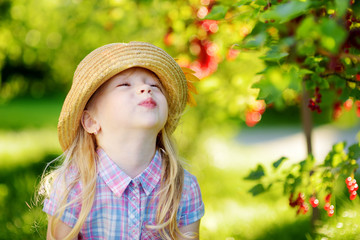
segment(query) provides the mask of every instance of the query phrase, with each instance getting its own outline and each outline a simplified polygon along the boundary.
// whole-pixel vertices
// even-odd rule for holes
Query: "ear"
[[[100,130],[100,126],[97,121],[96,121],[92,115],[88,110],[84,110],[82,114],[81,121],[81,123],[86,132],[87,132],[90,134],[95,134]]]

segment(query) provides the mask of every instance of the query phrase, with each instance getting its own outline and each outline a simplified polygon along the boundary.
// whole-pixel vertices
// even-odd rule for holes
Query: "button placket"
[[[132,181],[131,183],[129,200],[131,201],[129,205],[129,215],[130,229],[131,239],[139,239],[140,237],[141,230],[140,229],[141,225],[140,216],[140,192],[138,184]]]

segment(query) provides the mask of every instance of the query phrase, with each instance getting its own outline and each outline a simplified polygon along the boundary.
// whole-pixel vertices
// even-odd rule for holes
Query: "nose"
[[[137,90],[137,94],[143,94],[145,93],[152,94],[152,91],[150,86],[146,84],[139,86],[139,88]]]

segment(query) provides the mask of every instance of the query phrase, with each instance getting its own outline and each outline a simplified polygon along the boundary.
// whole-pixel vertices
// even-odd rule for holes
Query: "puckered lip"
[[[149,108],[155,108],[157,105],[156,101],[155,101],[150,97],[146,99],[145,100],[140,102],[138,105]]]

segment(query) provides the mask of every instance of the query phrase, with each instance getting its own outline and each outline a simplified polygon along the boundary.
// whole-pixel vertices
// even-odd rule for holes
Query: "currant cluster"
[[[329,194],[325,196],[325,203],[324,208],[327,212],[329,217],[332,217],[334,214],[334,205],[332,205],[330,199],[331,201],[331,193],[329,193]]]
[[[345,24],[348,30],[349,30],[353,23],[355,23],[355,24],[359,22],[359,18],[358,20],[355,15],[354,15],[352,11],[347,11],[346,15],[345,16],[345,20],[346,20]],[[356,2],[352,0],[350,0],[350,3],[351,5]]]
[[[289,205],[294,208],[294,207],[298,207],[297,214],[297,215],[301,213],[302,214],[306,214],[308,212],[309,208],[307,204],[305,202],[305,195],[303,193],[299,192],[298,196],[294,202],[293,199],[293,193],[291,193],[289,200]]]
[[[355,199],[357,195],[357,191],[359,187],[356,181],[356,179],[355,179],[350,176],[347,178],[346,178],[345,182],[347,186],[348,190],[350,194],[349,198],[351,199],[349,200],[353,200]]]
[[[320,91],[319,87],[316,87],[315,91],[314,98],[310,99],[309,102],[308,107],[313,111],[318,111],[316,112],[321,113],[322,111],[319,104],[321,103],[321,100],[322,96],[320,92],[318,91]]]
[[[333,105],[333,119],[335,119],[335,120],[339,118],[341,116],[342,112],[342,106],[341,101],[336,101]]]
[[[355,101],[355,104],[357,108],[356,111],[358,117],[360,117],[360,100],[356,100],[358,101]]]

